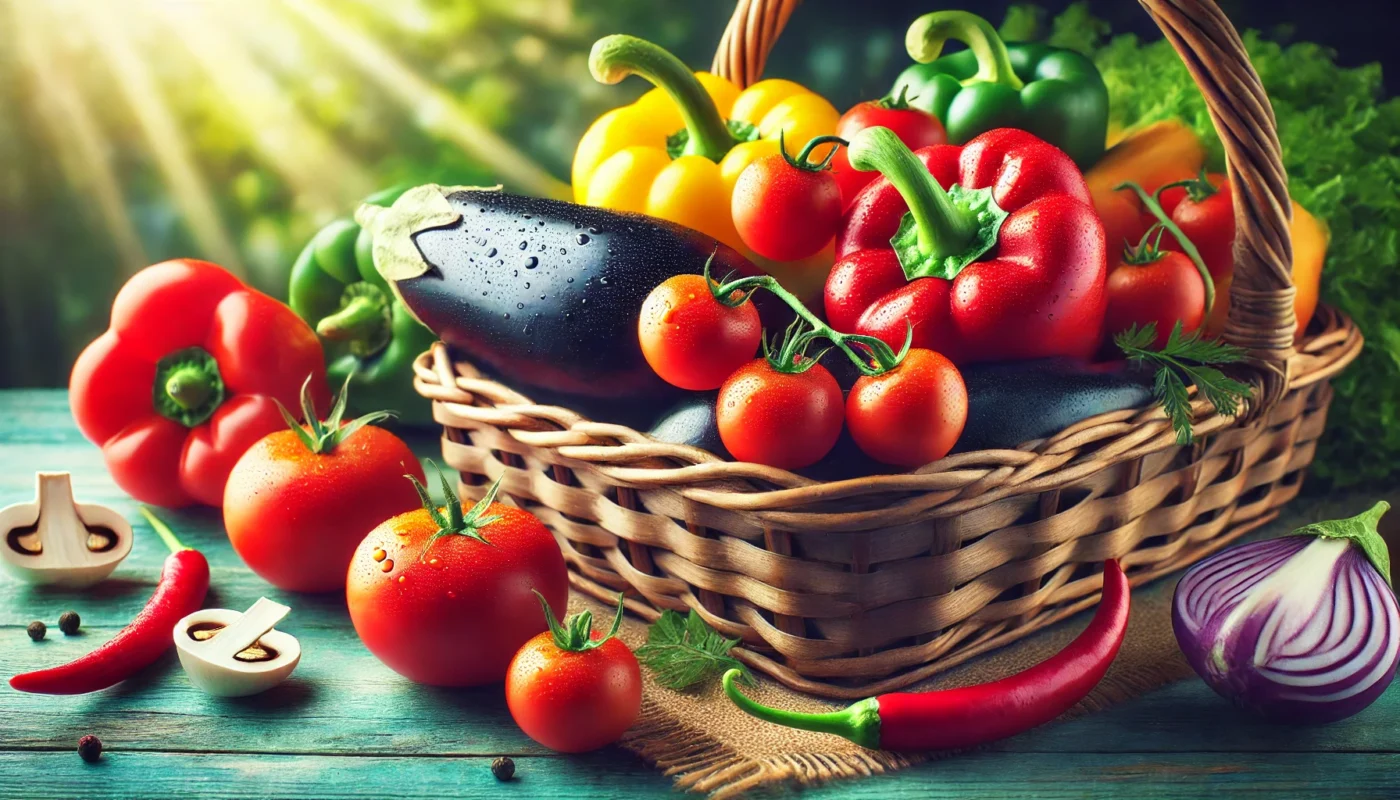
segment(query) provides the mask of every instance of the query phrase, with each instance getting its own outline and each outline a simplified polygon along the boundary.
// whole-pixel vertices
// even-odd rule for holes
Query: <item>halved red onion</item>
[[[1234,546],[1196,565],[1178,582],[1173,601],[1173,625],[1177,640],[1190,665],[1215,691],[1240,706],[1274,720],[1292,723],[1325,723],[1351,716],[1371,704],[1390,685],[1400,659],[1400,607],[1389,582],[1389,559],[1374,525],[1389,506],[1380,502],[1368,512],[1352,519],[1309,525],[1292,536]]]

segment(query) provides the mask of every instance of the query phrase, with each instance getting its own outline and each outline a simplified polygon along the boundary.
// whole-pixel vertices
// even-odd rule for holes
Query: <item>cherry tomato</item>
[[[407,473],[423,479],[424,471],[409,447],[391,432],[366,424],[324,453],[313,452],[294,431],[284,430],[267,435],[251,447],[232,468],[223,498],[224,520],[232,547],[251,570],[273,585],[289,591],[320,592],[344,589],[350,559],[363,538],[383,521],[421,505],[412,485],[401,477]]]
[[[1218,335],[1224,328],[1229,305],[1228,294],[1232,282],[1234,261],[1233,247],[1236,229],[1231,187],[1224,174],[1209,174],[1207,184],[1215,190],[1197,199],[1190,196],[1184,187],[1175,187],[1162,192],[1163,207],[1188,239],[1193,243],[1212,277],[1216,291],[1216,300],[1206,324],[1206,330],[1211,335]],[[1162,241],[1162,248],[1179,252],[1183,249],[1174,236],[1167,234]]]
[[[832,241],[840,224],[843,207],[841,191],[831,170],[799,166],[780,153],[760,158],[741,173],[733,191],[731,203],[733,219],[743,243],[760,256],[777,261],[793,261],[803,259],[818,253]]]
[[[464,515],[456,496],[449,496],[447,508],[434,510],[449,517],[449,533],[433,538],[441,527],[425,507],[386,520],[367,535],[356,550],[349,568],[346,597],[352,623],[365,646],[386,665],[415,682],[445,686],[474,686],[502,681],[513,656],[525,642],[548,627],[533,590],[539,591],[553,609],[564,610],[568,596],[567,570],[559,547],[546,527],[534,516],[520,508],[492,502],[493,492]]]
[[[735,371],[720,389],[716,407],[717,425],[722,442],[735,459],[791,470],[813,465],[833,448],[841,432],[844,413],[840,387],[830,373],[818,363],[801,373],[779,372],[765,359],[757,359]]]
[[[1177,321],[1181,320],[1183,333],[1190,333],[1200,327],[1205,317],[1205,288],[1200,273],[1188,257],[1179,252],[1162,250],[1154,260],[1141,264],[1128,263],[1122,259],[1110,272],[1105,283],[1108,300],[1104,329],[1107,339],[1133,326],[1143,327],[1155,322],[1157,335],[1153,346],[1159,348],[1164,345]]]
[[[878,376],[862,376],[854,383],[846,402],[846,419],[852,438],[864,453],[883,463],[911,468],[925,465],[944,457],[957,442],[967,419],[968,397],[962,375],[949,359],[931,350],[914,348],[895,369]]]
[[[863,129],[879,126],[891,129],[901,141],[913,151],[929,146],[947,143],[946,130],[938,118],[931,114],[911,107],[904,103],[887,98],[881,100],[858,103],[846,112],[837,123],[836,135],[847,140]],[[845,148],[841,148],[832,161],[832,172],[841,190],[843,201],[843,208],[851,202],[859,191],[880,174],[873,171],[865,172],[854,170],[850,165]]]
[[[609,633],[590,632],[588,640],[574,641],[569,634],[571,619],[562,626],[554,621],[550,630],[533,637],[517,652],[507,672],[505,687],[508,708],[517,725],[536,742],[559,752],[576,753],[593,750],[617,741],[636,720],[641,707],[642,683],[638,661],[626,644]]]
[[[679,275],[670,278],[653,289],[644,302],[639,316],[638,335],[644,356],[656,374],[669,383],[687,390],[712,390],[718,388],[732,372],[752,359],[761,342],[762,330],[759,315],[752,302],[747,301],[735,307],[729,307],[715,299],[706,278],[699,275]]]

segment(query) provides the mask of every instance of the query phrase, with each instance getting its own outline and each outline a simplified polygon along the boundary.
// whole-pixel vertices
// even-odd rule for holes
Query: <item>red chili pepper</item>
[[[957,364],[1057,356],[1090,357],[1099,345],[1104,312],[1107,257],[1103,226],[1094,210],[1083,176],[1068,155],[1024,130],[998,129],[979,135],[962,146],[938,145],[911,152],[889,128],[871,127],[851,136],[847,154],[853,167],[883,173],[858,194],[846,213],[825,291],[826,318],[838,330],[877,337],[898,349],[912,324],[913,347],[935,350]]]
[[[1051,658],[1022,672],[991,683],[927,693],[895,693],[864,699],[842,710],[828,713],[800,713],[764,707],[741,694],[734,683],[740,671],[730,670],[723,678],[725,692],[742,710],[761,719],[790,727],[839,735],[865,747],[908,751],[964,748],[998,740],[1049,722],[1081,700],[1103,677],[1121,646],[1129,616],[1130,597],[1127,579],[1115,560],[1105,561],[1103,597],[1089,626],[1071,643]]]
[[[184,547],[169,529],[143,507],[143,513],[173,553],[165,561],[157,588],[141,613],[125,628],[112,639],[92,652],[64,665],[14,676],[10,680],[11,687],[20,691],[45,694],[82,694],[102,690],[122,681],[156,661],[173,643],[172,632],[177,622],[202,606],[209,584],[209,564],[199,551]]]

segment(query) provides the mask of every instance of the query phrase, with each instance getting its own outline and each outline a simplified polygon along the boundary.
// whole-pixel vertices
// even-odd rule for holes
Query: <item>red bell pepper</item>
[[[100,446],[112,477],[123,490],[141,502],[173,507],[195,504],[222,505],[224,487],[233,465],[249,447],[268,433],[286,428],[276,403],[297,409],[301,385],[308,380],[318,408],[325,409],[329,401],[322,347],[312,329],[285,305],[250,288],[216,264],[192,260],[173,260],[151,266],[131,277],[114,299],[109,329],[81,353],[70,377],[70,403],[81,433]]]
[[[847,211],[837,241],[837,259],[826,285],[825,306],[829,322],[838,330],[874,336],[899,349],[912,325],[912,346],[938,351],[957,363],[1063,356],[1089,357],[1098,347],[1105,310],[1106,245],[1104,232],[1079,169],[1064,152],[1024,131],[997,128],[960,146],[938,145],[911,152],[889,129],[876,127],[856,133],[849,146],[849,162],[858,169],[879,171],[883,175],[864,188]]]

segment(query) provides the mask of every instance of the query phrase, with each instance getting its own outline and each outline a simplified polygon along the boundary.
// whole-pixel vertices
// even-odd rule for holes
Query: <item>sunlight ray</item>
[[[344,213],[377,187],[369,171],[338,146],[326,132],[308,120],[271,76],[211,18],[198,3],[166,7],[161,18],[181,40],[226,101],[237,111],[236,115],[257,152],[287,178],[294,191],[303,196],[314,216],[325,217]]]
[[[53,57],[53,44],[48,40],[46,26],[35,21],[33,14],[41,13],[39,4],[17,2],[9,4],[15,17],[15,30],[24,32],[17,36],[21,57],[27,65],[37,88],[33,95],[66,177],[78,196],[92,197],[116,249],[125,273],[130,274],[149,264],[149,257],[128,213],[118,179],[109,160],[110,146],[65,69]]]
[[[566,199],[572,196],[568,185],[557,179],[462,107],[449,93],[422,77],[370,36],[339,19],[318,0],[282,0],[278,7],[290,9],[299,15],[369,77],[409,110],[424,131],[455,144],[479,159],[501,177],[514,191]]]
[[[149,68],[136,51],[121,20],[105,2],[84,5],[84,13],[78,15],[112,71],[119,88],[133,112],[158,166],[191,233],[207,257],[240,276],[247,275],[241,256],[221,218],[219,211],[201,172],[196,165],[188,143]]]

